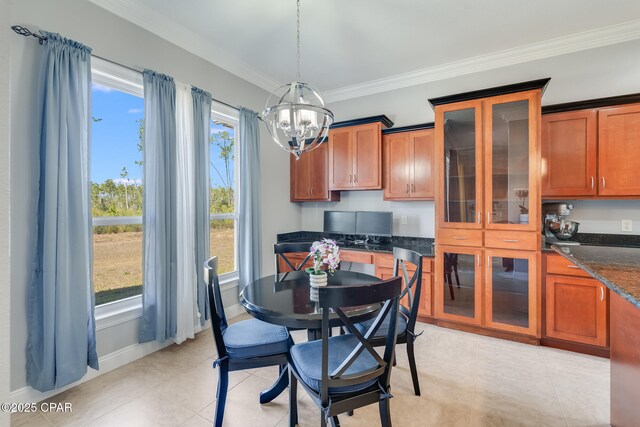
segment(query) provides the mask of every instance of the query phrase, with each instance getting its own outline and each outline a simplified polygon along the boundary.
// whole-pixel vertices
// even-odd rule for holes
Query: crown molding
[[[327,103],[331,103],[432,82],[527,62],[609,45],[615,44],[640,38],[640,19],[622,23],[535,43],[439,65],[393,76],[324,92],[324,97]]]
[[[244,63],[235,59],[225,51],[216,47],[206,38],[175,22],[152,9],[133,0],[90,0],[90,2],[160,37],[197,56],[271,93],[275,89],[281,85],[278,81],[254,70]]]

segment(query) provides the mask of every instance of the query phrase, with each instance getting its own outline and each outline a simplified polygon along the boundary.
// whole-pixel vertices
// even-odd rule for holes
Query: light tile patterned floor
[[[398,346],[398,363],[392,374],[393,398],[391,402],[392,418],[395,426],[586,426],[609,425],[609,360],[549,348],[532,346],[450,330],[419,323],[416,330],[426,330],[416,343],[417,360],[422,390],[422,397],[414,397],[404,346]],[[213,420],[217,372],[210,367],[215,355],[211,335],[209,330],[199,334],[197,339],[179,346],[172,346],[55,396],[51,401],[73,403],[73,414],[51,414],[13,415],[12,426],[192,426],[210,426]],[[258,404],[258,394],[275,380],[277,368],[232,373],[225,417],[225,426],[288,426],[287,392],[268,405]],[[356,411],[353,417],[340,417],[341,425],[373,427],[380,424],[377,406],[370,406]],[[303,390],[299,389],[299,419],[301,427],[319,425],[319,412]],[[296,342],[305,338],[305,332],[295,332]]]

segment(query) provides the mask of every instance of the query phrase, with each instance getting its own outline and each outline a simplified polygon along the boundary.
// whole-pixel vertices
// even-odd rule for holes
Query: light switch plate
[[[632,232],[632,220],[628,219],[624,219],[622,220],[621,221],[621,231],[624,232]]]
[[[406,225],[408,224],[408,220],[407,216],[403,215],[402,217],[401,215],[401,223],[402,225]]]

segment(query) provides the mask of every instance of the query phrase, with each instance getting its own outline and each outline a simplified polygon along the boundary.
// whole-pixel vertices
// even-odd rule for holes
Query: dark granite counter
[[[307,242],[311,243],[324,238],[328,238],[336,240],[340,248],[359,251],[386,253],[392,253],[394,247],[399,247],[415,251],[427,257],[434,257],[434,238],[426,238],[399,236],[384,239],[378,244],[356,244],[352,241],[355,236],[347,235],[349,236],[320,232],[300,231],[291,233],[277,234],[277,243],[294,242]]]
[[[582,245],[616,247],[631,247],[640,248],[640,235],[618,234],[579,233],[571,240],[579,243]],[[552,248],[553,242],[546,242],[543,234],[542,251],[545,252],[552,252],[555,250]]]
[[[592,276],[600,281],[617,294],[640,309],[640,248],[634,247],[622,247],[583,245],[579,246],[559,246],[553,245],[553,250],[573,262]]]

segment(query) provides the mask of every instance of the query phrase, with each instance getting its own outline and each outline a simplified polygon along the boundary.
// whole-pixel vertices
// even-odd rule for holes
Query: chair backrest
[[[274,245],[275,263],[276,279],[279,281],[284,280],[289,272],[282,273],[280,267],[280,259],[294,271],[299,271],[305,268],[305,265],[311,256],[310,251],[312,244],[311,242],[304,242],[300,243],[278,243]],[[301,263],[297,265],[289,260],[286,254],[293,253],[301,253],[299,252],[306,253],[306,256]]]
[[[395,259],[394,266],[393,275],[396,276],[402,275],[404,279],[404,287],[400,299],[408,295],[409,310],[400,304],[399,310],[408,318],[407,326],[407,330],[413,332],[417,318],[422,288],[422,274],[423,268],[422,264],[423,258],[420,253],[406,249],[394,247],[393,254]],[[414,264],[415,268],[413,275],[409,277],[406,263]]]
[[[206,282],[207,288],[208,304],[210,312],[211,325],[214,341],[219,359],[224,358],[227,354],[223,338],[223,332],[228,327],[221,295],[218,274],[218,257],[214,256],[205,262],[204,267],[204,278]]]
[[[402,289],[401,277],[395,277],[386,281],[372,284],[362,284],[346,286],[334,286],[318,287],[318,301],[322,314],[322,374],[321,397],[323,405],[328,403],[328,388],[343,387],[378,379],[379,384],[386,393],[388,389],[395,348],[398,307],[398,299]],[[329,344],[330,327],[329,316],[332,311],[338,315],[350,333],[354,335],[359,342],[349,356],[332,372],[328,372]],[[368,330],[363,334],[357,329],[352,321],[347,317],[341,308],[345,307],[364,306],[374,304],[383,304],[381,308]],[[375,369],[355,374],[344,374],[348,369],[364,351],[368,352],[376,361],[378,365]],[[372,345],[371,341],[387,315],[390,316],[389,329],[383,357],[379,356]]]

